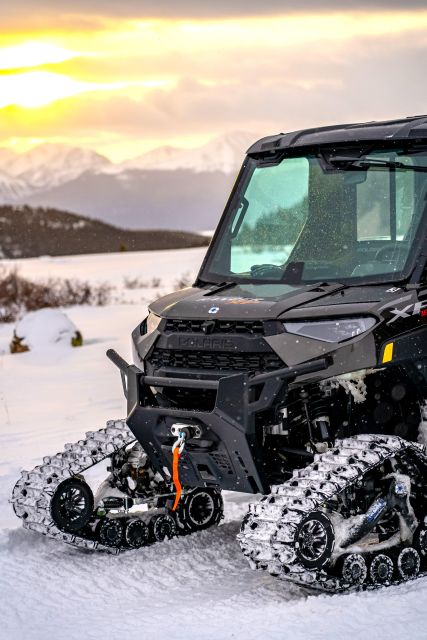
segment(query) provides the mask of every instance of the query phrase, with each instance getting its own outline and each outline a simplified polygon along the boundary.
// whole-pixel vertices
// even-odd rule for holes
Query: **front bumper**
[[[183,486],[218,486],[223,489],[251,493],[268,492],[269,484],[264,469],[262,434],[257,426],[256,417],[276,404],[278,398],[285,401],[288,383],[297,377],[324,370],[331,362],[323,358],[290,368],[286,368],[252,377],[245,373],[229,375],[218,380],[194,380],[169,377],[155,377],[146,375],[134,365],[128,365],[114,350],[108,350],[107,355],[120,369],[128,405],[127,424],[147,453],[155,469],[169,480],[171,471],[173,437],[170,429],[176,423],[199,427],[200,436],[188,439],[180,464],[180,478]],[[216,391],[216,400],[212,411],[185,410],[169,406],[161,406],[152,388],[183,387]]]

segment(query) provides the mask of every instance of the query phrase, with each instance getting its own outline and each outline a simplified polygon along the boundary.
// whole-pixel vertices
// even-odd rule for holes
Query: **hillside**
[[[56,209],[42,208],[32,208],[28,206],[6,206],[0,206],[0,258],[24,258],[45,255],[61,255],[114,252],[187,248],[204,246],[208,244],[208,238],[195,234],[182,231],[155,230],[141,230],[137,231],[119,228],[100,221]]]

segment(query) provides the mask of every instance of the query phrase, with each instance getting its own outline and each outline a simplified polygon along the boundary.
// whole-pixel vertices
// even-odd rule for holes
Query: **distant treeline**
[[[55,209],[38,207],[2,205],[0,209],[0,258],[23,258],[44,255],[64,255],[129,251],[172,249],[207,246],[210,238],[189,232],[168,230],[142,230],[138,231],[122,229],[97,220]]]

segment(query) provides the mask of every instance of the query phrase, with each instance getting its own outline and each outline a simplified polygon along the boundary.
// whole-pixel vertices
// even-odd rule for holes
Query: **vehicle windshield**
[[[374,149],[365,154],[349,149],[286,157],[275,163],[251,160],[241,179],[215,240],[211,246],[201,277],[212,281],[277,281],[295,283],[307,283],[325,281],[357,283],[363,282],[403,280],[415,257],[414,245],[417,241],[417,231],[426,211],[427,177],[427,148],[407,150]]]

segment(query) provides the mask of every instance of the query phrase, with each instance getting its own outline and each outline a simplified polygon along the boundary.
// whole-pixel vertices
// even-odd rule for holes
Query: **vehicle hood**
[[[388,297],[392,300],[396,297],[396,293],[387,293],[390,289],[390,285],[348,288],[341,284],[313,285],[291,285],[279,283],[275,284],[237,284],[225,287],[211,286],[202,288],[192,287],[170,294],[150,304],[150,310],[158,315],[172,319],[181,319],[266,320],[289,316],[310,317],[321,315],[327,312],[331,315],[368,312],[376,307],[378,303]]]

